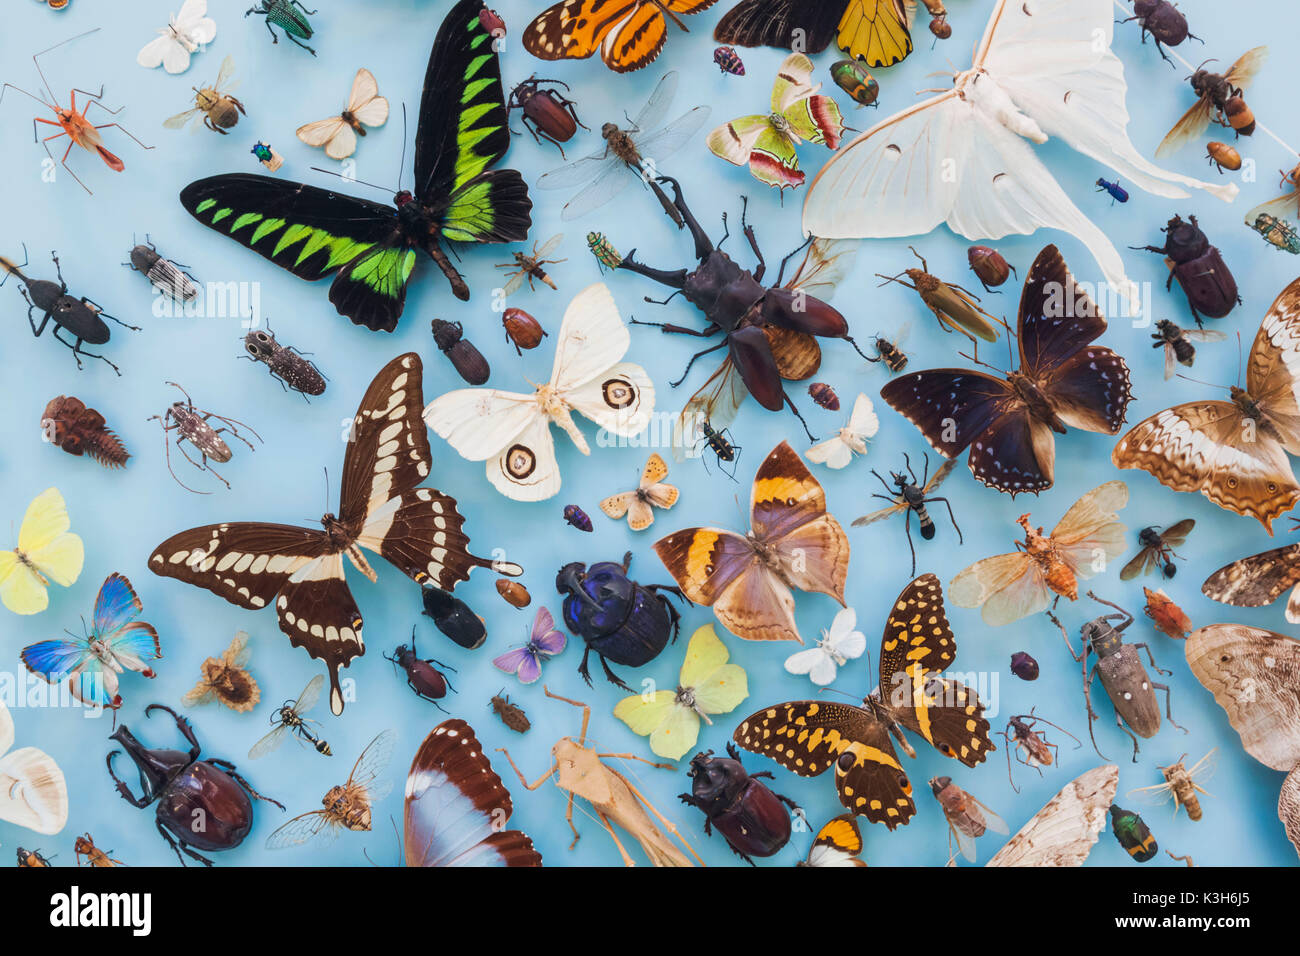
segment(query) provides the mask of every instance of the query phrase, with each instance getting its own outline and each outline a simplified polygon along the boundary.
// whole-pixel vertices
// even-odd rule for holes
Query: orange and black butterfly
[[[623,73],[641,69],[656,59],[666,42],[668,17],[685,32],[687,28],[679,16],[700,13],[718,0],[562,0],[542,12],[526,28],[523,35],[523,46],[533,55],[544,60],[585,59],[599,51],[604,62],[613,71]]]
[[[817,776],[833,766],[841,803],[850,811],[891,829],[908,823],[915,810],[910,783],[890,741],[891,734],[907,754],[915,759],[916,753],[901,731],[902,726],[917,734],[942,753],[973,767],[994,751],[982,703],[973,689],[939,675],[955,658],[955,640],[944,610],[941,585],[934,573],[914,579],[899,596],[890,611],[881,643],[879,685],[859,706],[815,700],[787,702],[760,710],[741,723],[732,737],[743,748],[769,757],[800,776]]]

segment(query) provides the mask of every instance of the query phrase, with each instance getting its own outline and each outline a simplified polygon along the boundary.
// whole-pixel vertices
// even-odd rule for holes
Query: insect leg
[[[1074,651],[1071,642],[1065,629],[1053,612],[1047,611],[1047,615],[1052,622],[1058,627],[1070,653],[1073,659],[1077,662],[1086,659],[1087,650],[1085,646],[1081,654],[1076,655]]]
[[[805,242],[795,249],[784,258],[783,258],[779,267],[778,274],[776,281],[776,286],[782,286],[783,280],[784,272],[789,261],[796,255],[807,248],[813,242],[813,237],[811,235]]]
[[[209,758],[207,762],[220,768],[236,781],[254,798],[274,804],[284,810],[284,806],[274,799],[266,797],[255,790],[236,770],[234,764],[226,760],[217,758]]]
[[[98,130],[109,128],[117,128],[139,145],[146,150],[151,150],[156,147],[146,145],[132,134],[124,127],[115,122],[93,127]],[[224,130],[217,131],[224,133]]]
[[[546,773],[531,784],[526,780],[508,752],[507,748],[497,748],[497,751],[506,755],[507,759],[511,766],[515,771],[521,784],[527,789],[533,791],[537,789],[551,777],[558,770],[558,765],[553,762],[550,768]]]
[[[264,22],[269,32],[272,36],[273,40],[273,44],[278,44],[278,39],[271,26],[270,19],[268,16]],[[248,12],[251,13],[255,11],[251,10]]]
[[[1167,717],[1172,724],[1187,733],[1187,729],[1176,722],[1172,716],[1171,709],[1171,692],[1168,685],[1152,682],[1152,689],[1163,690],[1166,694],[1166,711]]]
[[[1099,665],[1094,665],[1091,674],[1087,676],[1085,656],[1085,680],[1084,685],[1085,701],[1089,723],[1090,738],[1094,744],[1094,748],[1102,759],[1108,759],[1100,751],[1095,741],[1094,722],[1098,717],[1091,707],[1090,694],[1091,683],[1095,679]],[[1117,714],[1117,721],[1122,725]]]
[[[286,37],[292,42],[306,50],[314,56],[316,56],[315,51],[310,47],[300,41],[291,33],[286,30]]]
[[[617,686],[629,693],[633,693],[632,688],[613,672],[604,656],[596,652],[605,674],[607,680]]]
[[[677,838],[692,856],[703,866],[703,861],[684,839],[674,824],[662,815],[641,793],[635,786],[620,774],[616,774],[636,799],[663,825],[664,829]]]
[[[1142,648],[1147,650],[1148,656],[1153,667],[1158,673],[1165,675],[1170,675],[1172,671],[1160,668],[1156,663],[1148,644],[1144,642],[1141,642],[1130,645],[1136,648]]]
[[[671,387],[678,387],[688,375],[695,360],[703,356],[729,346],[729,339],[724,339],[723,341],[714,346],[696,353],[692,356],[682,374],[677,380],[670,382]]]
[[[179,479],[170,463],[170,452],[171,442],[167,432],[176,426],[168,426],[160,416],[151,416],[150,420],[158,419],[161,422],[164,432],[165,461],[169,471],[174,480],[182,487],[194,493],[203,494],[208,494],[211,492],[204,492],[191,488]],[[194,464],[178,441],[177,445],[186,456],[187,460]],[[194,467],[199,467],[196,463]]]
[[[637,760],[648,764],[653,767],[664,769],[675,769],[677,765],[670,763],[665,763],[655,762],[635,754],[629,753],[599,753],[595,755],[602,759],[626,759]]]
[[[1130,736],[1133,742],[1133,762],[1137,763],[1137,756],[1139,752],[1139,746],[1137,738],[1124,722],[1122,717],[1117,712],[1116,717],[1116,722],[1117,726]]]
[[[629,324],[633,324],[660,328],[664,334],[681,334],[707,338],[717,334],[721,329],[715,323],[711,323],[702,330],[698,330],[669,323],[648,322],[629,317]],[[666,304],[667,300],[662,303],[655,304]],[[647,301],[654,301],[647,298]]]
[[[252,450],[253,446],[250,442],[238,433],[236,426],[242,426],[250,431],[261,441],[260,435],[249,425],[241,421],[230,418],[214,413],[207,413],[204,419],[214,418],[226,424],[230,430],[230,434],[245,442]]]
[[[29,306],[28,314],[29,322],[35,337],[39,337],[50,320],[51,316],[51,312],[46,312],[39,327],[35,323],[32,315],[35,305],[30,298],[25,287],[19,290]]]
[[[758,265],[753,272],[755,280],[761,282],[766,270],[765,261],[756,240],[756,235],[753,227],[746,222],[747,208],[747,196],[742,196],[742,229],[747,240],[758,261]]]
[[[626,867],[635,867],[635,863],[628,853],[616,834],[615,830],[604,813],[598,808],[593,807],[600,823],[606,830],[615,844]],[[576,844],[577,840],[575,828],[575,839],[573,844],[571,844],[570,849]],[[572,828],[572,821],[570,818],[570,824]]]
[[[585,739],[589,724],[591,710],[589,705],[550,692],[546,685],[543,685],[545,695],[553,699],[568,703],[573,706],[583,708],[583,713],[579,741],[579,745],[585,745]]]
[[[888,500],[894,501],[895,498],[890,487],[875,469],[871,469],[871,473],[877,478],[886,489]]]
[[[309,15],[315,15],[319,11],[313,10],[307,10],[303,4],[297,0],[292,0],[293,5],[297,7],[305,13]]]
[[[945,497],[937,497],[935,498],[927,498],[923,501],[928,503],[937,502],[943,502],[949,512],[951,521],[955,529],[959,535],[959,544],[963,543],[964,541],[960,528],[956,522],[949,500]]]
[[[912,557],[912,577],[915,577],[915,553],[914,544],[911,538],[910,531],[910,518],[913,510],[909,507],[905,513],[905,530]]]
[[[1012,775],[1011,760],[1011,752],[1012,748],[1009,736],[1005,730],[999,732],[1004,738],[1004,748],[1006,755],[1009,783],[1010,782],[1015,792],[1020,793],[1014,782]]]
[[[809,440],[815,442],[816,438],[812,434],[805,420],[794,404],[790,397],[783,391],[783,395],[785,402],[804,428]]]
[[[222,476],[213,469],[210,465],[206,463],[206,456],[204,456],[205,465],[204,468],[224,483],[229,490],[231,487],[230,483]]]
[[[131,325],[103,311],[99,305],[86,297],[82,297],[80,301],[84,304],[93,308],[99,316],[115,322],[125,328],[131,330],[140,331],[141,327]]]
[[[187,865],[181,853],[181,848],[184,844],[179,844],[165,829],[159,821],[155,821],[157,830],[168,845],[176,854],[183,867]],[[194,852],[185,846],[185,853],[193,858],[198,860],[206,866],[211,866],[212,862]]]

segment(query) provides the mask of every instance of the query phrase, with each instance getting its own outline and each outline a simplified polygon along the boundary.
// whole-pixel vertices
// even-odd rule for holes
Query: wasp
[[[933,476],[928,477],[928,453],[924,459],[923,476],[918,481],[908,457],[904,454],[907,473],[890,472],[893,488],[872,468],[872,473],[885,487],[887,494],[876,493],[871,496],[892,502],[887,507],[852,521],[853,526],[864,526],[905,511],[905,529],[912,555],[912,575],[916,572],[915,550],[910,531],[911,514],[916,513],[921,536],[926,540],[932,540],[936,534],[936,527],[926,507],[928,503],[943,502],[949,512],[950,519],[959,536],[959,544],[963,542],[962,532],[956,522],[949,500],[945,497],[935,497],[933,493],[957,465],[957,459],[946,459]]]

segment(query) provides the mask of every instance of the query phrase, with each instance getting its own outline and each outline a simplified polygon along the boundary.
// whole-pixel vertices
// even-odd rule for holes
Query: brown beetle
[[[1240,153],[1234,148],[1225,143],[1217,141],[1212,141],[1207,144],[1207,157],[1210,164],[1216,165],[1221,175],[1225,168],[1232,171],[1240,170],[1242,166],[1242,159]]]
[[[533,316],[521,309],[515,308],[507,308],[502,315],[502,323],[508,339],[515,345],[518,354],[522,355],[522,350],[530,350],[538,346],[547,333]]]
[[[482,385],[489,379],[490,368],[486,360],[475,346],[463,337],[463,326],[458,322],[450,322],[440,319],[433,319],[431,325],[432,334],[439,349],[446,355],[463,379],[471,385]]]
[[[491,698],[490,705],[495,713],[508,728],[522,734],[530,730],[531,724],[522,708],[510,702],[508,695],[504,694],[504,687],[501,692]]]
[[[393,663],[404,672],[407,684],[417,697],[431,702],[442,711],[447,712],[438,701],[455,689],[439,667],[454,671],[456,669],[434,659],[420,659],[416,647],[416,629],[413,625],[410,645],[400,644],[395,648],[393,656],[384,655],[385,659]]]
[[[74,846],[74,851],[79,866],[83,864],[81,857],[85,856],[90,867],[95,868],[108,868],[126,865],[119,860],[114,859],[107,853],[96,846],[90,834],[86,834],[77,837]]]
[[[809,394],[818,405],[830,411],[838,411],[840,407],[840,402],[833,388],[829,384],[819,382],[811,384],[808,390]]]
[[[531,602],[531,596],[527,589],[520,583],[502,578],[499,578],[496,583],[496,587],[499,593],[506,602],[517,608],[526,608]]]
[[[986,291],[990,292],[1005,283],[1011,273],[1016,271],[999,252],[989,246],[975,245],[968,248],[968,261],[972,270],[980,280]]]
[[[564,154],[562,143],[567,142],[575,135],[578,126],[589,129],[578,117],[574,102],[553,87],[543,87],[542,84],[555,84],[569,91],[569,85],[558,80],[538,78],[534,75],[514,87],[507,102],[507,113],[517,109],[523,113],[523,124],[539,143],[543,138],[557,145],[563,158]]]
[[[975,342],[979,339],[990,342],[998,341],[997,325],[1006,326],[1005,322],[989,314],[978,305],[978,297],[957,285],[948,283],[929,273],[926,260],[913,247],[908,246],[921,264],[920,268],[909,268],[895,276],[876,275],[887,282],[897,282],[917,292],[925,305],[932,313],[945,331],[957,330]],[[911,283],[901,280],[903,274],[912,279]]]

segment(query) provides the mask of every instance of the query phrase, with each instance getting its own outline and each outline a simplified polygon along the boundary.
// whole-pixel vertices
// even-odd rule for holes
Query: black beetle
[[[419,658],[416,646],[416,630],[413,626],[410,645],[401,644],[396,647],[393,656],[384,655],[386,660],[391,661],[405,672],[407,685],[419,698],[432,702],[441,710],[446,711],[437,701],[447,696],[448,691],[456,691],[443,673],[433,665],[455,671],[455,669],[436,660]]]
[[[1201,317],[1224,318],[1241,301],[1235,280],[1223,259],[1218,248],[1210,244],[1207,237],[1200,229],[1194,215],[1186,221],[1176,214],[1162,231],[1167,235],[1164,247],[1148,245],[1134,248],[1166,255],[1171,271],[1166,287],[1168,291],[1176,278],[1186,294],[1191,311],[1199,327],[1203,325]]]
[[[460,322],[450,322],[440,319],[432,319],[431,328],[437,347],[447,356],[463,379],[471,385],[482,385],[488,380],[490,373],[488,362],[474,345],[463,337],[463,328]]]
[[[567,563],[556,575],[557,592],[566,595],[562,604],[562,616],[569,631],[582,639],[585,645],[579,672],[589,686],[588,656],[594,650],[598,655],[608,681],[631,693],[631,688],[611,671],[608,661],[634,667],[643,665],[654,659],[671,640],[675,641],[680,627],[680,613],[660,591],[685,599],[680,589],[674,586],[639,584],[626,576],[632,556],[629,550],[621,563],[601,562],[588,567],[580,562]]]
[[[146,234],[146,243],[134,245],[129,254],[129,262],[122,264],[145,275],[157,289],[179,303],[183,303],[197,297],[199,292],[193,277],[184,270],[188,268],[163,257]]]
[[[465,602],[445,590],[435,587],[421,588],[424,614],[432,618],[436,627],[457,644],[467,649],[476,649],[484,643],[487,635],[484,623]]]
[[[1148,33],[1152,36],[1156,47],[1162,58],[1174,66],[1173,62],[1163,49],[1164,45],[1177,46],[1189,37],[1202,42],[1200,38],[1190,32],[1187,19],[1170,0],[1134,0],[1134,15],[1120,22],[1126,23],[1137,19],[1142,29],[1141,38],[1144,44]]]
[[[753,866],[751,856],[771,857],[788,843],[792,829],[790,815],[785,806],[797,811],[798,807],[792,800],[772,791],[757,778],[773,777],[770,771],[749,774],[739,760],[739,752],[733,743],[727,742],[728,758],[715,758],[712,750],[695,754],[687,774],[692,778],[692,793],[678,795],[682,801],[701,810],[706,816],[704,827],[707,836],[715,826],[736,854]]]
[[[198,759],[202,749],[189,722],[165,705],[151,704],[144,710],[147,718],[156,708],[170,714],[190,747],[188,753],[170,749],[146,750],[124,724],[109,737],[124,746],[139,771],[143,797],[136,798],[113,771],[113,759],[120,751],[111,751],[106,758],[108,770],[122,799],[143,810],[157,801],[156,825],[160,834],[185,866],[183,853],[210,867],[213,862],[193,850],[220,851],[239,847],[253,825],[253,807],[250,796],[285,809],[279,802],[261,795],[236,771],[234,764],[218,758]]]
[[[40,337],[51,318],[57,324],[52,334],[59,342],[72,350],[78,369],[82,368],[81,355],[105,361],[120,376],[120,368],[104,356],[84,351],[81,344],[103,345],[109,341],[112,332],[104,319],[110,319],[128,329],[139,331],[139,327],[127,324],[103,311],[102,307],[85,297],[76,298],[67,294],[68,287],[62,278],[59,257],[52,251],[52,256],[59,282],[30,279],[20,270],[28,264],[24,245],[24,263],[17,265],[0,256],[0,269],[17,277],[26,286],[21,292],[29,307],[28,313],[29,323],[35,337]],[[70,343],[59,335],[59,328],[66,329],[76,340]],[[37,309],[45,313],[39,327],[34,321],[32,312]]]
[[[541,84],[555,84],[569,90],[568,84],[552,79],[539,79],[535,75],[513,87],[507,105],[507,113],[517,109],[522,111],[524,125],[539,143],[542,137],[558,146],[563,158],[564,154],[562,143],[567,142],[575,135],[578,126],[589,129],[578,117],[574,102],[553,88],[544,88]]]

